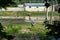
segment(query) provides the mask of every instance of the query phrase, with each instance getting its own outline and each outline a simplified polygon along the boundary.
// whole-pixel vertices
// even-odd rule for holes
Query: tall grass
[[[16,12],[10,11],[2,11],[1,10],[0,15],[3,15],[7,16],[5,15],[10,16],[16,16],[17,14],[20,15],[28,15],[26,14],[35,15],[46,15],[46,12],[28,12],[20,11]],[[57,15],[59,14],[56,12],[49,12],[49,16],[50,14]]]
[[[4,31],[9,35],[17,35],[15,39],[17,40],[17,36],[19,40],[38,40],[36,39],[44,40],[48,40],[46,39],[50,37],[46,37],[46,33],[50,31],[43,25],[36,23],[35,24],[33,28],[30,24],[22,24],[18,25],[14,24],[4,25],[5,30]],[[27,30],[25,31],[29,31],[27,29],[28,29],[31,31],[29,32],[22,33],[22,29],[25,29]],[[23,31],[24,31],[24,30],[23,30]]]

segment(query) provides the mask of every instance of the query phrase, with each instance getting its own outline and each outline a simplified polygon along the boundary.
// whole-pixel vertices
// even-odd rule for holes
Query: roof
[[[46,4],[44,3],[25,3],[25,6],[44,6]]]

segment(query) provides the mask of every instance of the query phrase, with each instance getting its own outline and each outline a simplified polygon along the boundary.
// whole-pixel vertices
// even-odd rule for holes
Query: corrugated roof
[[[44,6],[46,4],[44,3],[25,3],[25,6]]]

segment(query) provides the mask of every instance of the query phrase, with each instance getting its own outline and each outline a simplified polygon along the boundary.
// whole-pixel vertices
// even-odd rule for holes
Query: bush
[[[6,29],[5,30],[9,36],[10,34],[14,35],[14,34],[18,35],[19,39],[24,40],[30,40],[28,39],[35,40],[39,39],[43,40],[47,39],[46,33],[50,30],[47,30],[46,26],[45,28],[44,25],[36,24],[35,23],[34,27],[31,27],[31,25],[25,24],[27,25],[23,24],[21,25],[9,25],[5,26]],[[29,29],[30,31],[26,33],[27,32],[23,33],[21,31],[21,29]]]
[[[5,30],[8,35],[13,34],[11,35],[18,34],[20,32],[21,28],[21,26],[18,26],[14,25],[16,26],[12,25],[7,25],[6,27],[5,25]]]

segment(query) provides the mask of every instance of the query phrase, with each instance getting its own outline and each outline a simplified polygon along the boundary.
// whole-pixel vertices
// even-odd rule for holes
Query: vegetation
[[[0,11],[0,15],[4,15],[7,16],[5,15],[10,16],[22,15],[29,15],[27,14],[32,15],[46,15],[46,12],[26,12],[24,11],[20,12],[16,12],[6,11],[2,11],[1,13]],[[49,16],[50,14],[54,15],[58,15],[58,13],[56,12],[49,12]]]
[[[15,37],[12,35],[18,35],[21,40],[22,37],[22,40],[26,40],[26,39],[29,40],[30,37],[30,40],[32,39],[33,40],[41,39],[42,40],[51,40],[52,37],[50,36],[53,36],[57,38],[58,37],[60,37],[60,36],[56,36],[59,35],[60,35],[60,30],[59,29],[60,25],[60,21],[54,21],[53,24],[48,24],[50,23],[45,24],[45,26],[44,25],[36,24],[35,23],[34,27],[30,27],[32,26],[30,24],[16,25],[11,24],[2,26],[2,24],[0,24],[0,40],[3,40],[1,39],[5,38],[9,40],[13,39]],[[0,16],[4,16],[2,15],[6,16],[10,16],[23,15],[46,15],[46,12],[14,12],[2,11],[4,12],[0,12]],[[16,5],[20,2],[17,2],[22,0],[16,0],[18,1],[14,0],[0,0],[0,9],[3,8],[7,9],[6,8],[6,7],[11,6],[18,6]],[[54,15],[58,15],[58,13],[56,12],[49,12],[49,16],[50,14]],[[60,3],[60,0],[58,0],[58,3]],[[45,27],[46,25],[48,27]],[[58,29],[58,30],[57,31],[57,29]],[[46,34],[47,34],[47,35],[46,36]],[[34,38],[33,39],[33,37],[34,37]],[[29,39],[27,39],[27,38],[28,38]]]
[[[4,30],[4,28],[0,22],[0,40],[4,39],[2,38],[7,38],[5,39],[10,40],[14,38],[14,36],[12,35],[7,35],[7,34]]]
[[[59,38],[60,38],[60,18],[57,19],[53,21],[51,22],[53,23],[49,23],[49,21],[47,20],[43,23],[45,23],[45,27],[48,27],[46,28],[51,30],[47,33],[47,36],[52,36],[56,38],[56,40]],[[58,14],[59,12],[59,18],[60,16],[60,9],[59,7]]]
[[[17,4],[11,0],[7,1],[9,0],[0,0],[0,9],[3,8],[7,9],[5,8],[8,6],[15,6]]]
[[[59,5],[60,4],[60,0],[58,0]]]
[[[19,33],[21,29],[21,26],[13,25],[8,25],[4,26],[5,30],[4,31],[9,35],[14,35]]]
[[[14,24],[8,25],[5,26],[6,29],[5,30],[8,34],[14,34],[14,33],[12,33],[14,29],[15,30],[15,33],[18,33],[18,31],[16,30],[29,29],[30,31],[37,32],[37,31],[40,31],[42,35],[42,32],[44,32],[44,34],[46,33],[44,31],[48,30],[43,25],[37,24],[34,25],[34,28],[33,27],[32,28],[30,24],[21,24],[21,25],[19,25],[18,26]],[[12,32],[11,31],[12,31]],[[16,31],[17,31],[17,32]],[[21,32],[21,31],[20,32]]]
[[[52,37],[56,38],[56,40],[59,38],[60,38],[60,21],[56,20],[52,22],[54,23],[50,24],[47,20],[45,23],[45,27],[46,25],[47,29],[50,29],[49,33],[48,31],[46,35],[48,36],[52,36]]]
[[[45,26],[37,23],[36,22],[33,28],[30,24],[22,24],[18,25],[14,24],[4,25],[5,30],[4,31],[9,35],[17,35],[19,39],[20,38],[22,40],[26,40],[30,39],[31,40],[31,36],[32,38],[32,40],[40,39],[45,40],[43,39],[47,40],[49,39],[49,36],[48,38],[48,39],[47,39],[46,34],[46,33],[50,31],[47,29],[45,28],[47,27],[43,27]],[[35,39],[35,37],[36,37],[36,38]],[[16,39],[17,39],[17,38],[16,37]]]

